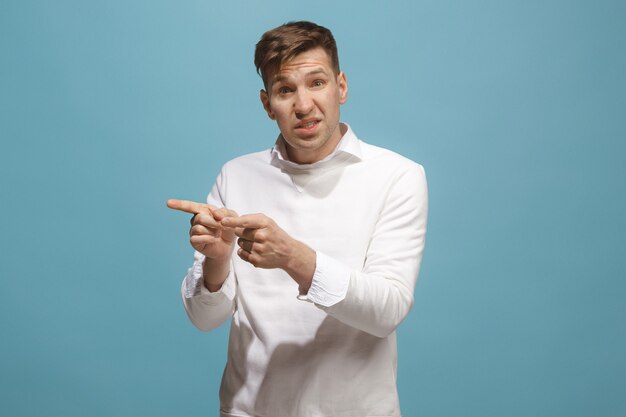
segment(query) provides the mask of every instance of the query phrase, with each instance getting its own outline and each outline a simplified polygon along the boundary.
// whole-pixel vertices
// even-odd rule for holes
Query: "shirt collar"
[[[362,153],[359,139],[355,135],[350,126],[346,123],[340,123],[346,128],[346,132],[331,154],[320,161],[310,164],[299,164],[288,160],[285,144],[281,134],[279,135],[274,146],[271,150],[272,160],[283,166],[298,169],[321,168],[334,164],[335,161],[351,158],[362,159]]]

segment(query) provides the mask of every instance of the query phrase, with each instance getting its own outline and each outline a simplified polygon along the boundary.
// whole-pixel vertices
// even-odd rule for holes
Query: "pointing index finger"
[[[169,199],[166,204],[169,208],[180,211],[186,212],[192,214],[198,214],[202,212],[210,212],[211,206],[207,205],[209,204],[200,203],[188,200]]]
[[[267,226],[267,219],[265,216],[258,214],[253,214],[251,215],[244,215],[237,217],[227,217],[221,220],[221,224],[226,227],[237,228],[241,228],[256,229],[263,228]]]

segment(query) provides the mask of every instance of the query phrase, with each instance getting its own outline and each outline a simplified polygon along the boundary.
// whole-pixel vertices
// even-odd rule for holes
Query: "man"
[[[281,133],[272,149],[239,157],[225,164],[205,203],[169,199],[167,206],[194,214],[190,235],[196,258],[182,284],[183,303],[192,322],[202,330],[211,330],[231,318],[228,358],[220,389],[221,417],[250,416],[285,417],[324,416],[400,416],[396,385],[396,328],[411,308],[425,240],[427,209],[427,193],[423,167],[390,151],[361,142],[348,125],[340,123],[340,106],[347,101],[348,86],[345,74],[340,71],[335,41],[329,30],[309,22],[292,22],[266,32],[256,46],[255,63],[265,85],[259,96],[270,119],[275,120]]]

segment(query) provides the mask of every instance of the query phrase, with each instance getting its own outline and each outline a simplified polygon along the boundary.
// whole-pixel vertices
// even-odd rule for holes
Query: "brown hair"
[[[334,71],[339,75],[339,62],[336,42],[330,30],[311,22],[305,21],[298,21],[284,24],[264,33],[256,45],[254,62],[258,73],[262,78],[266,89],[268,73],[279,68],[286,61],[292,59],[299,54],[318,47],[322,47],[330,58]]]

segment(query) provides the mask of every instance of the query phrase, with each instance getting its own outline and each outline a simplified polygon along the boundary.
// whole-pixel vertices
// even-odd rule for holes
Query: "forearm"
[[[304,243],[294,240],[293,245],[293,254],[289,257],[289,261],[283,269],[291,276],[298,285],[300,294],[305,294],[309,291],[316,267],[316,252],[306,245]]]
[[[184,287],[182,300],[185,310],[190,320],[197,329],[204,331],[209,331],[218,327],[225,322],[232,316],[234,308],[234,301],[229,299],[221,293],[209,293],[208,290],[204,289],[207,293],[188,298],[184,296]],[[209,297],[215,296],[214,299]]]
[[[228,258],[218,259],[205,258],[205,259],[202,265],[204,284],[207,289],[211,292],[215,292],[219,290],[228,276],[230,271],[230,255]]]
[[[405,284],[382,277],[369,275],[353,271],[350,278],[350,282],[344,299],[338,303],[328,307],[322,307],[329,315],[350,326],[379,337],[385,337],[392,333],[408,314],[413,304],[413,288],[408,288]]]
[[[352,269],[348,266],[322,253],[318,253],[318,265],[307,298],[334,318],[350,326],[379,337],[385,337],[395,330],[411,309],[413,302],[413,293],[418,273],[421,256],[416,256],[414,251],[407,252],[403,254],[395,254],[394,262],[379,262],[375,265],[367,265],[361,270]]]
[[[181,288],[183,305],[189,318],[197,328],[204,331],[208,331],[217,327],[231,317],[235,307],[236,281],[232,274],[227,274],[227,278],[221,283],[219,288],[214,292],[210,292],[205,283],[203,270],[204,264],[204,256],[196,251],[194,263],[188,271]]]
[[[395,182],[395,187],[391,189],[372,235],[361,268],[358,262],[346,263],[318,253],[316,272],[311,286],[309,298],[330,315],[346,324],[377,336],[384,337],[393,332],[406,316],[413,305],[413,294],[420,268],[424,249],[428,208],[426,183],[423,169],[419,168],[411,173],[400,178]]]

